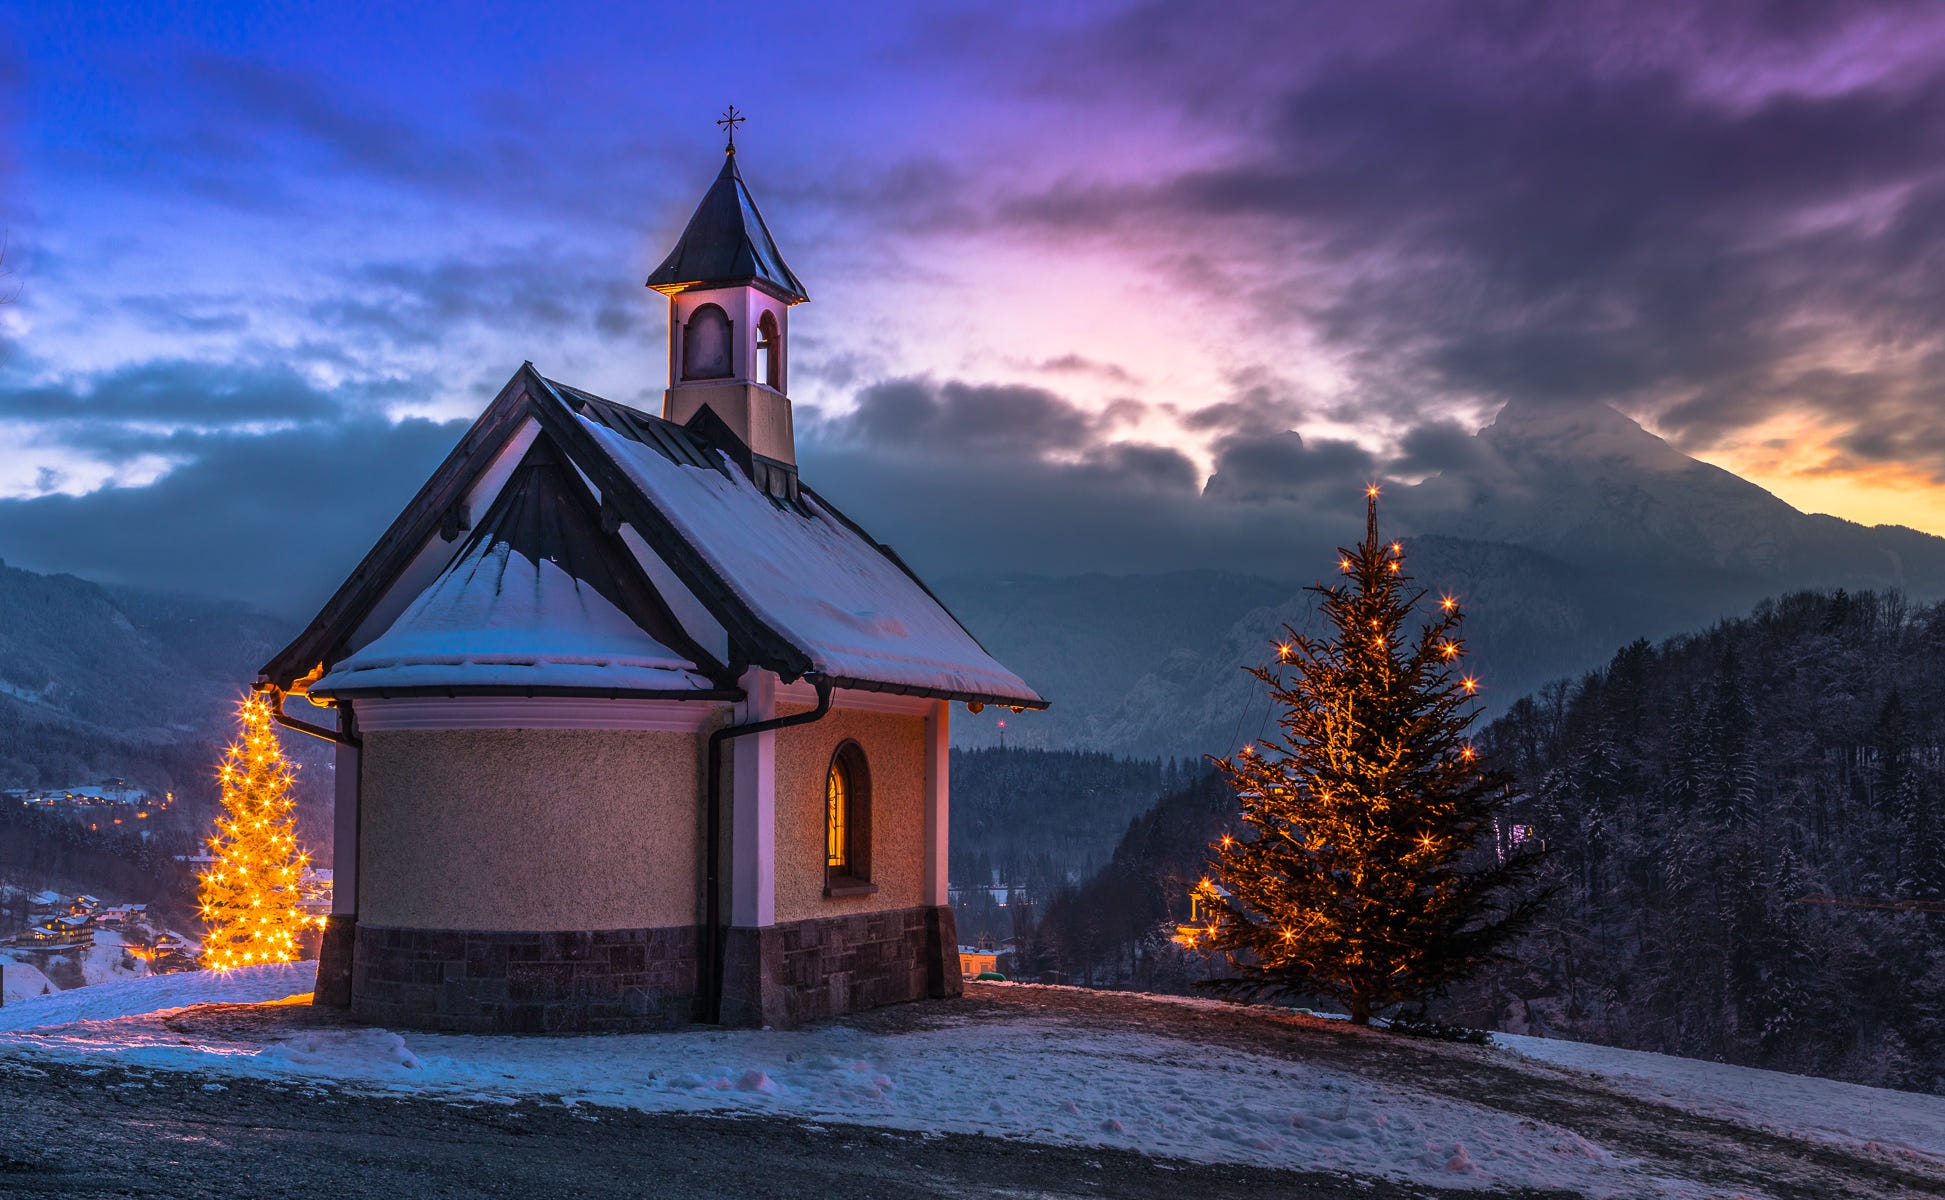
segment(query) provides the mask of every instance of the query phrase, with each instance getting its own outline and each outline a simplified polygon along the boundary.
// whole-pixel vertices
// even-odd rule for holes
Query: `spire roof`
[[[794,304],[809,299],[803,286],[786,265],[738,169],[732,147],[717,178],[703,198],[671,253],[647,278],[647,286],[672,295],[692,287],[755,284]]]

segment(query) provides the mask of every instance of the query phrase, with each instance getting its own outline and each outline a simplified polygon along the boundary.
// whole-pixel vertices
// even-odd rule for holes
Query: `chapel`
[[[655,415],[519,368],[303,633],[261,670],[282,722],[336,742],[335,888],[314,1000],[395,1027],[466,1031],[634,1030],[701,1022],[782,1027],[884,1004],[959,993],[958,951],[947,891],[949,706],[1043,708],[1046,701],[981,647],[905,563],[799,477],[789,394],[790,314],[809,294],[785,262],[740,174],[733,139],[720,172],[648,285],[669,299],[668,386]]]

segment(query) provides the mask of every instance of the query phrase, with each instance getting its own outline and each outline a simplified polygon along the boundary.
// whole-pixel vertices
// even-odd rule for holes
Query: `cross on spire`
[[[732,155],[735,153],[734,140],[735,127],[747,119],[731,104],[726,110],[723,116],[714,122],[725,128],[727,136],[726,154]]]

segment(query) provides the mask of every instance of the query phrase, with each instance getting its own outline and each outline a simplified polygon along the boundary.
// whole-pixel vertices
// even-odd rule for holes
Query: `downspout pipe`
[[[271,705],[273,717],[277,723],[287,728],[315,737],[355,748],[361,745],[362,739],[354,733],[342,732],[288,716],[282,708],[288,694],[277,688],[266,688],[272,699]]]
[[[808,678],[817,695],[815,707],[807,712],[719,728],[710,734],[706,747],[707,805],[705,862],[704,987],[702,1020],[712,1024],[720,1023],[726,964],[726,941],[721,918],[720,875],[723,809],[721,748],[729,739],[815,722],[829,713],[832,701],[832,684],[820,678]]]

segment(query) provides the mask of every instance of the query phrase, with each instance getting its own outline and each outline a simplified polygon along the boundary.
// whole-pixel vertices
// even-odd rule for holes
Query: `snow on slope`
[[[1945,1171],[1945,1096],[1901,1092],[1812,1077],[1575,1042],[1494,1033],[1493,1041],[1528,1058],[1597,1075],[1609,1085],[1651,1101],[1798,1139],[1885,1149],[1908,1160]]]
[[[192,1021],[165,1024],[153,1013],[200,1001],[254,1001],[281,997],[310,985],[310,963],[102,985],[0,1009],[0,1057],[48,1058],[236,1077],[306,1079],[379,1092],[410,1093],[470,1102],[539,1097],[644,1110],[767,1115],[1072,1144],[1120,1146],[1160,1155],[1400,1178],[1460,1187],[1565,1187],[1592,1196],[1703,1196],[1711,1193],[1680,1181],[1647,1177],[1630,1163],[1567,1131],[1451,1100],[1389,1089],[1349,1073],[1147,1035],[1081,1032],[1043,1021],[967,1022],[901,1035],[872,1034],[838,1024],[791,1032],[707,1030],[598,1037],[492,1037],[394,1033],[376,1028],[324,1027],[257,1035],[224,1031],[197,1037]]]
[[[293,1000],[312,984],[314,964],[291,964],[110,983],[0,1007],[0,1058],[33,1058],[189,1072],[209,1076],[313,1081],[360,1090],[475,1103],[541,1098],[642,1110],[757,1115],[1133,1149],[1156,1155],[1391,1178],[1447,1187],[1564,1189],[1592,1197],[1714,1197],[1721,1193],[1690,1181],[1658,1177],[1566,1129],[1333,1069],[1151,1034],[1087,1032],[1040,1019],[974,1019],[891,1036],[834,1024],[793,1032],[699,1029],[660,1034],[581,1037],[433,1035],[351,1026],[209,1021],[156,1016],[192,1003]],[[1795,1137],[1890,1151],[1923,1170],[1945,1167],[1945,1099],[1574,1043],[1507,1037],[1502,1042],[1545,1072],[1561,1068],[1593,1073],[1624,1094]]]
[[[261,965],[224,974],[200,971],[124,979],[42,996],[38,995],[16,1002],[12,996],[13,965],[7,966],[9,999],[0,1010],[0,1033],[63,1025],[74,1022],[101,1022],[205,1003],[258,1003],[310,992],[314,985],[316,966],[315,962]],[[0,1047],[11,1045],[11,1040],[0,1036]]]
[[[0,990],[0,1006],[13,1006],[31,998],[60,992],[49,979],[33,965],[0,955],[0,971],[4,971],[4,990]],[[4,1007],[0,1007],[0,1028],[4,1028]]]

